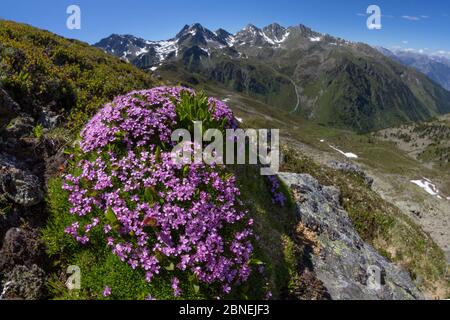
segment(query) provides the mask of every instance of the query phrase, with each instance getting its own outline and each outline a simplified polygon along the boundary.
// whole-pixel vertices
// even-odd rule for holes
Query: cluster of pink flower
[[[278,176],[267,176],[267,178],[270,184],[271,191],[272,197],[272,201],[274,204],[278,204],[283,207],[284,207],[287,201],[287,199],[285,195],[281,190],[280,192],[280,186],[281,188],[280,182],[277,177]]]
[[[154,276],[172,269],[195,274],[200,281],[209,284],[216,283],[221,285],[225,293],[229,293],[233,284],[246,281],[250,273],[249,262],[253,250],[250,240],[252,233],[252,220],[247,218],[239,199],[240,193],[234,177],[226,174],[222,166],[199,164],[182,165],[172,160],[170,150],[161,149],[160,145],[170,145],[170,135],[177,125],[176,106],[184,89],[191,94],[196,94],[184,88],[159,87],[150,90],[135,92],[116,98],[112,103],[105,106],[87,125],[81,134],[81,159],[77,165],[79,173],[66,176],[64,187],[69,193],[72,213],[80,218],[65,230],[80,243],[89,244],[91,230],[101,230],[109,247],[124,262],[128,263],[133,269],[140,268],[145,271],[147,281],[151,281]],[[234,119],[230,109],[218,100],[209,99],[211,111],[217,119],[227,119],[228,126],[232,126]],[[171,285],[176,297],[181,294],[178,278],[173,278]]]

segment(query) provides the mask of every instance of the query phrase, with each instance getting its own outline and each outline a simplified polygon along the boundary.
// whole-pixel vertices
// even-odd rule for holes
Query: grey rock
[[[45,128],[50,130],[56,128],[62,121],[62,117],[56,113],[55,112],[43,110],[39,118],[38,122]]]
[[[4,153],[0,153],[0,172],[8,169],[15,168],[20,168],[23,166],[17,158],[9,154]]]
[[[336,161],[332,160],[334,161],[329,162],[329,166],[334,169],[337,170],[349,173],[355,174],[363,178],[369,188],[372,188],[374,180],[372,177],[367,176],[367,174],[357,165],[352,163],[340,162]]]
[[[39,203],[43,200],[43,193],[39,179],[39,178],[31,174],[29,174],[24,171],[15,169],[12,169],[0,174],[0,186],[3,192],[9,199],[15,203],[25,207],[30,207],[35,205]]]
[[[399,300],[424,299],[422,293],[418,290],[407,272],[391,263],[377,253],[375,249],[363,241],[356,231],[347,212],[339,205],[339,190],[334,187],[324,187],[310,175],[302,174],[280,173],[279,177],[298,195],[295,200],[297,205],[299,218],[305,226],[316,233],[320,246],[320,255],[315,255],[311,257],[315,273],[327,289],[332,299],[341,300]]]
[[[39,233],[25,230],[20,228],[10,228],[6,233],[0,253],[0,271],[4,273],[9,270],[11,270],[14,265],[31,265],[39,262],[43,259],[42,245],[39,240]]]
[[[11,120],[6,129],[6,132],[9,137],[20,138],[21,138],[28,135],[33,131],[34,127],[34,119],[30,117],[18,117]]]
[[[44,271],[36,265],[29,267],[21,265],[18,265],[9,273],[6,276],[3,282],[3,287],[0,300],[16,299],[33,300],[37,300],[42,299],[45,295],[45,281],[46,275]]]
[[[19,105],[16,103],[2,87],[0,87],[0,129],[7,125],[11,119],[15,117],[18,113],[20,109]]]

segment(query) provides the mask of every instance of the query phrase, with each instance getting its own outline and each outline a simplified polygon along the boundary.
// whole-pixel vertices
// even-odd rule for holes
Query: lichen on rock
[[[312,255],[312,263],[317,276],[327,289],[332,299],[341,300],[400,300],[423,299],[422,293],[417,289],[410,276],[406,271],[396,266],[377,253],[375,249],[363,241],[356,231],[347,212],[339,205],[339,190],[334,187],[323,186],[314,178],[308,174],[280,173],[278,177],[293,190],[299,218],[308,229],[315,232],[320,248],[320,254]]]

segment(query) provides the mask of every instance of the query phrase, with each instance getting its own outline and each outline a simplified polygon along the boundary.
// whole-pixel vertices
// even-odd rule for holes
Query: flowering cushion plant
[[[188,277],[196,289],[202,284],[219,287],[222,293],[229,294],[233,286],[246,281],[250,273],[249,263],[253,249],[251,242],[253,220],[249,219],[239,199],[240,193],[234,176],[228,173],[224,166],[216,165],[175,163],[171,156],[171,133],[190,121],[207,119],[206,127],[232,128],[236,126],[232,111],[222,102],[181,87],[159,87],[149,90],[137,91],[115,98],[113,102],[104,106],[91,120],[82,131],[79,149],[73,156],[73,169],[65,178],[64,188],[69,194],[70,212],[76,217],[76,221],[65,229],[81,246],[89,246],[92,239],[100,234],[105,243],[118,258],[132,268],[142,270],[146,280],[150,283],[156,277],[168,277],[175,296],[182,296],[182,291],[178,277]]]

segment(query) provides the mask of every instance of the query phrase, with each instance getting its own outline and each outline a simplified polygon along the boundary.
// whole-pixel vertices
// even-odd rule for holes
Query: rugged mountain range
[[[394,59],[403,64],[414,68],[423,73],[449,91],[450,91],[450,59],[440,56],[426,54],[408,50],[390,50],[383,48],[376,48],[381,52],[387,56]]]
[[[113,35],[100,41],[96,46],[144,69],[157,70],[164,78],[192,85],[213,83],[240,93],[244,93],[276,107],[285,109],[321,124],[354,129],[358,131],[368,131],[397,125],[406,122],[425,120],[437,115],[450,112],[450,93],[416,70],[404,66],[365,44],[352,42],[316,32],[303,25],[285,28],[275,23],[260,29],[250,24],[234,35],[222,29],[212,32],[199,24],[187,25],[172,39],[165,41],[150,41],[127,35]]]

